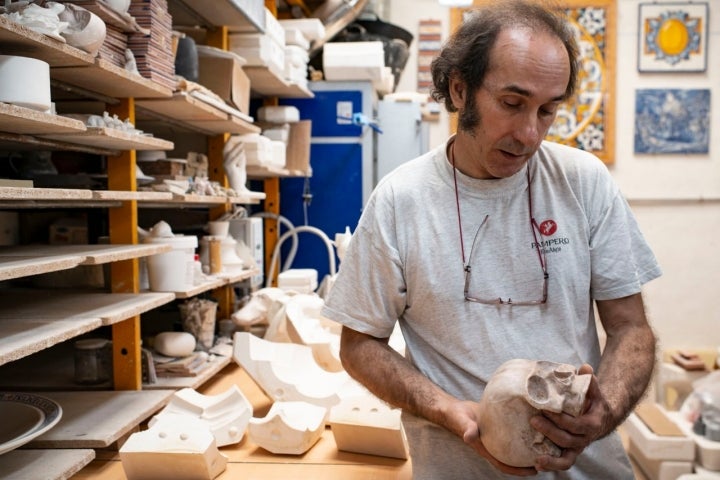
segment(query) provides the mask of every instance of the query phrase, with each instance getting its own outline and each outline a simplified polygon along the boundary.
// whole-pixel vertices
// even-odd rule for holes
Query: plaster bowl
[[[68,23],[68,28],[61,33],[68,44],[94,55],[98,52],[104,42],[106,35],[106,26],[102,19],[93,13],[83,8],[66,2],[65,8],[59,15],[60,20]]]
[[[0,95],[0,101],[40,111],[48,111],[51,107],[51,101],[49,64],[37,59],[19,56],[0,55]]]
[[[122,14],[127,12],[131,3],[131,0],[104,0],[108,7],[117,12]]]

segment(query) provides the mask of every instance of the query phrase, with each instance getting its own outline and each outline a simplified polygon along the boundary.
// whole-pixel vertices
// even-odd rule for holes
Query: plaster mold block
[[[691,438],[687,436],[677,436],[659,435],[651,430],[636,413],[631,413],[624,423],[624,427],[629,439],[635,446],[638,452],[645,458],[649,460],[670,460],[677,461],[692,462],[695,457],[695,446]]]
[[[252,405],[237,386],[233,385],[226,392],[216,395],[203,395],[190,388],[181,389],[172,396],[167,406],[157,415],[151,419],[149,425],[153,426],[155,422],[165,418],[176,418],[176,416],[189,416],[206,422],[216,440],[218,447],[239,443],[242,439],[253,412]]]
[[[711,440],[694,432],[692,424],[689,421],[685,420],[680,412],[667,412],[669,418],[695,443],[696,451],[696,455],[695,460],[700,466],[716,473],[719,480],[720,478],[720,442]]]
[[[348,375],[345,371],[337,372],[329,372],[321,368],[315,360],[310,347],[291,343],[281,343],[264,340],[247,332],[236,332],[234,338],[234,360],[244,368],[253,379],[273,401],[302,401],[324,407],[330,408],[345,398],[366,394],[367,390]]]
[[[404,459],[408,459],[408,446],[406,436],[401,421],[401,410],[390,407],[373,395],[368,393],[368,395],[344,399],[341,403],[331,409],[328,422],[339,450],[358,453]]]
[[[689,474],[693,472],[693,465],[692,461],[650,459],[644,455],[638,445],[631,440],[628,447],[628,454],[632,457],[643,472],[647,477],[653,480],[676,480],[681,476],[685,474]]]
[[[121,462],[128,480],[213,480],[225,470],[228,459],[219,452],[215,440],[206,423],[196,418],[180,415],[158,420],[149,430],[132,434],[119,451]]]
[[[321,310],[324,305],[324,300],[316,295],[298,294],[291,298],[286,305],[287,332],[291,340],[295,343],[306,345],[312,349],[314,358],[323,369],[333,372],[338,372],[343,370],[339,355],[340,341],[339,327],[335,327],[336,323],[322,317]]]
[[[282,454],[301,455],[310,449],[319,439],[325,428],[325,418],[327,414],[326,408],[304,402],[275,402],[271,407],[267,415],[263,418],[250,418],[248,432],[249,439],[254,443],[274,454]]]

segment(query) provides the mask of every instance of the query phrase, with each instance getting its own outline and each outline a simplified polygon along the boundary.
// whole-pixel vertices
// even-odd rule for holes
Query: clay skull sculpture
[[[542,455],[560,456],[562,450],[547,438],[530,426],[529,420],[541,410],[558,413],[564,412],[576,417],[583,411],[586,395],[591,379],[591,374],[577,375],[573,365],[544,361],[517,359],[503,363],[495,372],[488,383],[477,409],[480,434],[484,445],[490,454],[503,463],[519,467],[532,467],[537,456]]]

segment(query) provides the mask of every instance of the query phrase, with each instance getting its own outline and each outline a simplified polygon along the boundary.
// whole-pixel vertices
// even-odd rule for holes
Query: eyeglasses
[[[529,207],[530,225],[538,258],[543,275],[542,295],[539,299],[533,300],[514,301],[509,296],[506,300],[500,297],[486,299],[469,295],[469,290],[471,275],[471,269],[470,260],[475,247],[479,232],[489,219],[489,215],[486,215],[476,233],[471,248],[467,263],[465,255],[462,226],[460,212],[459,197],[457,185],[457,178],[454,160],[454,143],[451,147],[451,153],[453,169],[459,230],[464,274],[464,300],[482,304],[495,305],[530,306],[543,304],[547,303],[549,274],[547,268],[546,256],[538,241],[537,232],[539,232],[539,227],[532,213],[532,202],[530,184],[530,179],[529,164],[527,168],[528,192],[528,201]]]

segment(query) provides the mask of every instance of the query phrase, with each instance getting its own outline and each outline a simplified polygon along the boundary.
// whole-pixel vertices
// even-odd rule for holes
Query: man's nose
[[[525,146],[529,147],[537,145],[544,135],[544,129],[536,115],[532,114],[527,115],[523,115],[516,127],[514,135],[517,141],[521,142]]]

